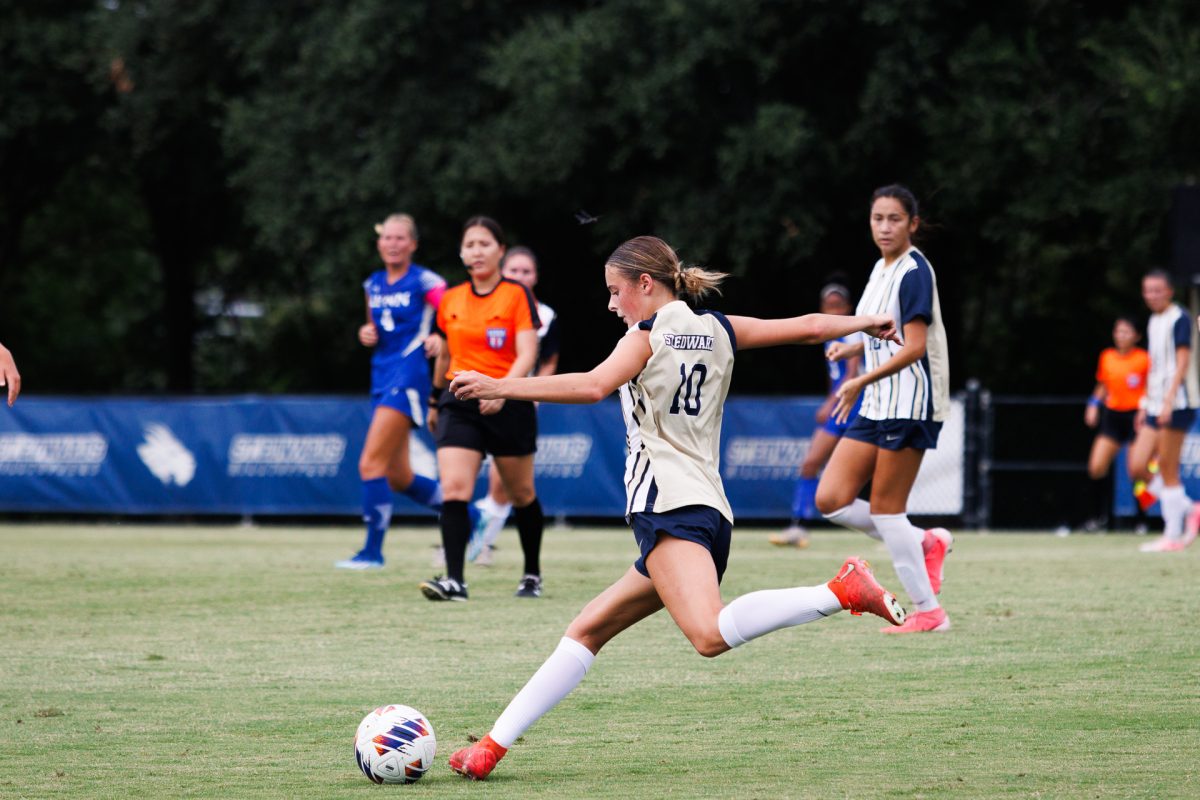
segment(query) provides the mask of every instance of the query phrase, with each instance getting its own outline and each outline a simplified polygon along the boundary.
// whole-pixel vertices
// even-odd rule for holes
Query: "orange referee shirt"
[[[1106,391],[1105,406],[1114,411],[1129,411],[1136,410],[1146,390],[1146,384],[1149,367],[1149,359],[1147,351],[1141,348],[1133,347],[1124,356],[1115,348],[1107,348],[1101,353],[1096,375],[1097,382],[1103,385]]]
[[[450,365],[446,378],[451,379],[456,371],[473,370],[494,378],[505,377],[516,358],[516,334],[521,331],[537,329],[540,325],[537,313],[537,304],[531,292],[522,285],[508,279],[503,279],[488,295],[477,294],[470,280],[446,291],[438,307],[437,326],[446,338],[450,356]]]

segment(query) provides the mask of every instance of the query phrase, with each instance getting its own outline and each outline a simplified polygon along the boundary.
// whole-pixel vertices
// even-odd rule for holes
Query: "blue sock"
[[[792,504],[792,520],[803,520],[818,519],[815,504],[815,495],[820,478],[814,477],[812,478],[801,478],[796,482]]]
[[[363,518],[367,530],[366,541],[360,555],[366,559],[383,561],[382,547],[393,510],[392,495],[386,477],[362,481],[363,491]]]
[[[417,503],[438,511],[442,508],[442,494],[440,485],[438,481],[419,475],[414,475],[412,482],[402,493]]]

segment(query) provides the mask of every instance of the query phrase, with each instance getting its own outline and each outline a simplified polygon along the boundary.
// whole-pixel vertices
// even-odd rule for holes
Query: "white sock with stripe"
[[[872,518],[892,558],[895,571],[901,583],[911,598],[917,611],[929,611],[939,607],[939,603],[932,589],[925,566],[923,546],[924,531],[912,525],[906,514],[874,514]]]
[[[1183,536],[1185,518],[1190,505],[1190,501],[1182,484],[1172,486],[1164,486],[1159,497],[1161,514],[1164,521],[1164,534],[1168,540],[1174,541],[1179,539]]]
[[[515,741],[544,714],[550,710],[569,694],[585,676],[596,656],[581,643],[564,636],[556,649],[509,704],[497,720],[490,732],[491,739],[504,748],[510,748]]]
[[[827,520],[846,528],[864,533],[873,538],[881,541],[882,537],[876,526],[870,513],[870,506],[868,502],[862,499],[855,499],[852,503],[831,513],[824,515]]]
[[[795,626],[822,619],[843,610],[840,602],[827,585],[756,591],[738,597],[724,607],[717,618],[721,636],[732,649],[753,639],[782,628]]]

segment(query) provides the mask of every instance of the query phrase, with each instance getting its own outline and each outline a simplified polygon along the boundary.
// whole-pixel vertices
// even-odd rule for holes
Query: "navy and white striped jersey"
[[[1197,372],[1196,354],[1196,329],[1188,313],[1177,304],[1173,303],[1162,312],[1151,315],[1147,327],[1147,347],[1150,363],[1145,400],[1145,409],[1148,414],[1156,416],[1164,410],[1164,406],[1175,410],[1200,408],[1200,377]],[[1176,352],[1179,347],[1190,347],[1192,356],[1188,361],[1186,374],[1173,398],[1166,397],[1176,370]]]
[[[902,339],[904,325],[915,319],[923,319],[928,325],[925,356],[896,373],[869,384],[864,389],[860,415],[871,420],[899,419],[943,421],[949,413],[949,371],[947,345],[934,272],[926,257],[913,246],[893,264],[885,266],[883,259],[877,261],[857,307],[857,314],[892,314]],[[863,375],[870,372],[889,360],[901,347],[897,344],[863,335],[864,352]]]
[[[619,392],[626,425],[628,450],[624,480],[627,494],[626,516],[636,512],[664,512],[690,505],[711,507],[732,523],[733,514],[724,491],[719,471],[721,421],[732,374],[736,342],[732,327],[721,313],[710,311],[694,311],[680,300],[664,305],[655,316],[629,329],[650,331],[651,355],[641,373],[622,387]]]

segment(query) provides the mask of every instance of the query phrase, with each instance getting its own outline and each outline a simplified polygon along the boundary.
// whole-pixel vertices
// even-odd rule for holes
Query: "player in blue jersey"
[[[366,538],[363,548],[351,558],[335,563],[338,568],[363,570],[382,568],[384,561],[382,546],[393,510],[392,491],[399,492],[430,508],[440,509],[441,493],[438,481],[414,473],[409,460],[409,432],[426,423],[426,404],[432,388],[426,352],[426,339],[430,336],[433,318],[447,283],[438,275],[411,260],[419,242],[415,221],[408,214],[393,214],[376,227],[378,252],[385,266],[364,281],[367,321],[358,330],[358,339],[364,346],[373,348],[371,396],[373,413],[359,463]]]
[[[908,500],[926,450],[935,448],[942,424],[949,412],[948,355],[935,275],[929,262],[912,241],[919,227],[918,203],[910,190],[897,184],[875,190],[869,213],[870,231],[880,254],[859,302],[857,313],[891,313],[901,333],[899,341],[861,341],[853,351],[863,355],[863,373],[842,383],[833,416],[844,421],[862,397],[858,416],[839,441],[820,480],[816,500],[819,510],[831,521],[884,541],[896,571],[917,609],[902,626],[883,629],[893,634],[949,630],[950,622],[937,597],[943,578],[943,561],[954,540],[945,529],[920,530],[907,517]],[[868,481],[872,485],[869,503],[857,497]]]
[[[0,343],[0,387],[7,387],[7,403],[11,407],[19,395],[21,386],[21,379],[14,359],[11,352]]]
[[[803,521],[821,518],[815,506],[815,497],[820,473],[829,459],[836,444],[857,415],[861,400],[856,403],[847,419],[839,422],[831,413],[836,403],[838,390],[846,379],[858,374],[861,357],[844,355],[846,347],[851,344],[848,336],[824,343],[830,391],[815,415],[817,427],[812,436],[809,448],[801,465],[793,496],[790,526],[782,532],[770,535],[769,540],[773,545],[806,548],[809,543],[808,533],[803,525]],[[820,291],[820,314],[848,315],[853,312],[850,290],[840,283],[831,281]]]

